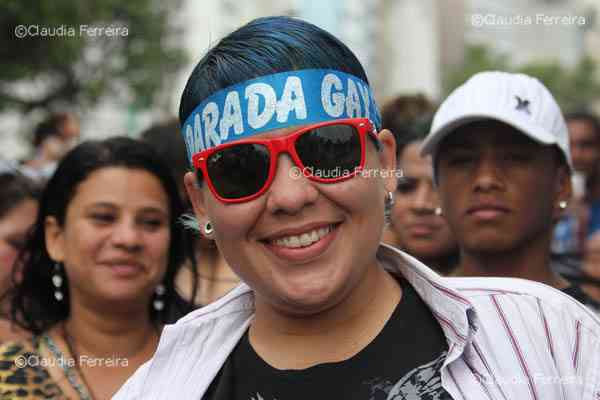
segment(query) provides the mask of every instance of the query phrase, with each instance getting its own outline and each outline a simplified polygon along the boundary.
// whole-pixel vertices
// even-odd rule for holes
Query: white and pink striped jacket
[[[442,384],[454,400],[600,400],[600,320],[586,308],[564,293],[539,283],[518,279],[496,278],[443,278],[413,258],[391,247],[381,245],[377,257],[389,272],[403,275],[415,288],[439,322],[449,344],[448,356],[442,368]],[[200,400],[229,355],[248,327],[253,315],[253,292],[243,283],[219,301],[191,313],[172,325],[165,328],[155,355],[135,373],[113,399],[166,400]]]

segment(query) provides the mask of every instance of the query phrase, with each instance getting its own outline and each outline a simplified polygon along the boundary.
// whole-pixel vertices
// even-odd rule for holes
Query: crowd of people
[[[77,117],[71,113],[53,114],[34,131],[31,158],[0,163],[0,399],[145,399],[264,400],[312,398],[375,399],[599,399],[600,390],[600,123],[592,111],[564,113],[541,81],[527,75],[490,71],[477,73],[438,104],[420,94],[393,98],[379,109],[362,65],[346,45],[325,30],[296,18],[272,17],[256,19],[221,39],[198,61],[181,97],[179,119],[157,123],[134,139],[124,137],[82,141]]]
[[[397,163],[401,173],[398,179],[395,204],[389,226],[384,230],[383,241],[409,253],[443,275],[452,276],[512,276],[543,282],[562,289],[588,306],[596,313],[600,313],[600,266],[598,262],[600,251],[600,237],[596,221],[600,203],[596,194],[600,189],[596,182],[600,169],[600,124],[594,113],[581,111],[565,114],[566,127],[560,139],[561,160],[567,170],[566,197],[555,202],[559,209],[537,221],[528,220],[548,197],[534,187],[549,165],[545,162],[530,183],[515,186],[514,192],[525,196],[512,206],[490,198],[481,201],[501,210],[505,206],[523,214],[517,219],[525,224],[507,230],[506,234],[516,241],[515,246],[521,246],[518,237],[536,225],[545,227],[546,233],[550,232],[550,245],[542,245],[543,275],[536,271],[536,258],[526,253],[521,264],[508,247],[502,247],[498,238],[486,241],[475,231],[476,238],[469,242],[473,227],[463,226],[468,220],[463,216],[444,216],[440,197],[444,192],[444,185],[434,180],[431,155],[421,154],[423,142],[430,131],[436,106],[429,100],[420,94],[412,96],[399,96],[386,103],[382,109],[383,126],[393,131],[396,139]],[[528,133],[525,127],[517,128],[516,121],[501,115],[502,109],[497,103],[490,103],[487,110],[462,108],[464,115],[452,118],[468,120],[475,125],[473,132],[498,131],[500,136],[509,136],[508,132],[523,133],[535,140],[535,134]],[[482,254],[477,246],[486,245],[506,259],[508,265],[493,266],[494,262],[486,258],[476,269],[469,261],[469,245],[478,245],[470,251]],[[461,188],[460,192],[465,193],[468,186],[451,186],[444,198],[451,200],[458,199],[457,187]],[[471,92],[464,95],[465,101],[472,101],[485,83],[478,85],[471,83]],[[527,152],[526,146],[513,136],[509,142],[515,151]],[[491,141],[491,145],[498,153],[497,158],[502,160],[500,143]],[[461,112],[461,104],[451,104],[450,112]],[[492,82],[500,82],[502,74],[487,78]],[[495,162],[500,171],[509,171],[500,162]],[[508,184],[516,184],[516,179],[507,178]],[[489,125],[494,114],[498,123]],[[478,74],[474,78],[485,79],[486,74]],[[490,117],[487,124],[479,115]],[[503,157],[508,158],[512,153],[508,149]],[[440,108],[437,113],[440,119],[444,110]],[[555,108],[554,116],[560,115],[560,110]],[[453,211],[454,206],[450,204],[447,212]],[[496,226],[493,233],[497,234],[501,231]],[[471,149],[475,144],[468,143]],[[522,239],[529,241],[531,236]]]

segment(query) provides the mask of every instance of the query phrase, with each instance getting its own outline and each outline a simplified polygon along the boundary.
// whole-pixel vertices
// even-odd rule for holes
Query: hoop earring
[[[163,310],[165,305],[165,303],[163,297],[166,291],[164,284],[160,283],[155,288],[155,298],[153,302],[153,306],[154,310],[159,311]]]
[[[210,236],[214,231],[214,229],[211,222],[209,221],[208,221],[204,224],[203,228],[203,232],[205,236]]]
[[[384,203],[384,223],[386,227],[390,225],[391,221],[391,214],[395,201],[393,192],[387,192],[387,194]]]
[[[51,278],[52,283],[54,287],[54,297],[58,302],[62,302],[64,295],[62,291],[63,280],[61,266],[57,261],[54,265],[53,272]]]

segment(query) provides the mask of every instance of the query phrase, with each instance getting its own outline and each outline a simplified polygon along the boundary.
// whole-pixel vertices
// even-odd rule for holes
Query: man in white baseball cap
[[[588,300],[578,286],[574,286],[552,270],[550,264],[550,246],[553,227],[567,205],[571,195],[570,175],[572,170],[568,133],[560,108],[551,94],[537,79],[525,75],[502,72],[482,72],[473,76],[446,99],[435,115],[430,133],[423,143],[422,155],[432,155],[435,177],[438,184],[443,212],[459,244],[461,252],[458,274],[466,276],[496,276],[524,278],[541,282],[562,290],[583,302]]]

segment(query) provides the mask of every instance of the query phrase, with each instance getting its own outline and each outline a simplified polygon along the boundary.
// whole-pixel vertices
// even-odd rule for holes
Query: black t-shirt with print
[[[389,399],[400,400],[414,399],[435,400],[452,399],[441,385],[440,370],[447,352],[447,345],[443,332],[430,311],[407,281],[401,280],[403,292],[402,299],[383,329],[371,343],[353,357],[341,362],[320,364],[303,370],[279,370],[270,366],[256,354],[249,342],[248,333],[244,335],[205,394],[202,400],[304,400],[308,399],[381,400]]]

